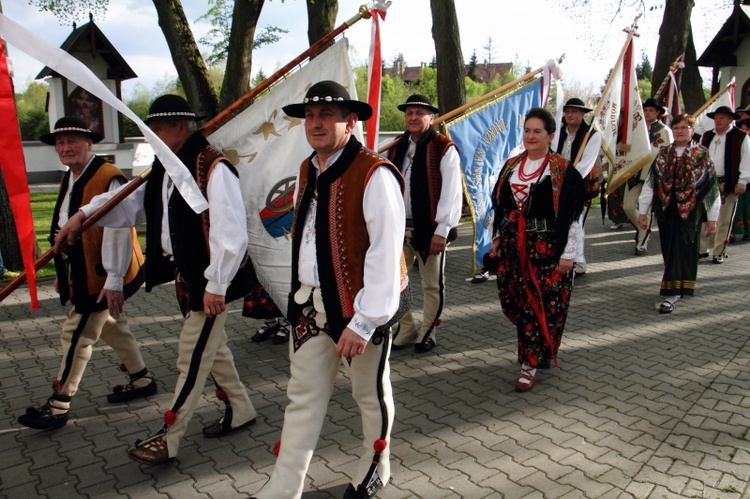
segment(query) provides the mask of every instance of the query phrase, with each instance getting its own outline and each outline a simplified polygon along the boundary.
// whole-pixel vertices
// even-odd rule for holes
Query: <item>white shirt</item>
[[[602,138],[600,133],[595,133],[593,129],[579,161],[574,166],[585,180],[593,169],[601,148]],[[571,163],[576,159],[570,157],[572,150],[572,144],[575,138],[575,134],[572,134],[568,128],[566,128],[567,135],[565,144],[563,147],[561,155]],[[578,131],[581,131],[579,127]]]
[[[363,200],[363,211],[370,243],[364,262],[363,288],[357,293],[354,303],[354,316],[347,326],[368,342],[377,327],[387,322],[397,312],[400,296],[400,261],[404,236],[405,220],[404,204],[398,182],[393,174],[385,167],[378,167],[373,173],[365,189]],[[315,213],[313,200],[307,213],[300,245],[298,265],[298,276],[301,283],[313,287],[320,287],[316,252],[314,228]],[[327,166],[332,165],[343,153],[343,147],[327,160]],[[312,158],[312,163],[319,173],[319,165],[317,155]],[[295,202],[300,193],[295,190]]]
[[[440,162],[440,168],[442,183],[440,195],[436,210],[435,221],[437,225],[434,234],[446,238],[451,229],[457,226],[460,220],[462,206],[463,194],[460,165],[460,158],[456,146],[450,146],[446,151]],[[404,199],[406,218],[413,218],[411,199],[411,183],[412,163],[416,148],[416,144],[409,135],[409,144],[401,169],[405,182]]]
[[[540,183],[551,174],[548,164],[544,169],[540,177],[535,177],[529,180],[521,180],[519,174],[521,166],[519,165],[513,172],[509,180],[510,184],[511,192],[519,207],[527,201],[530,186],[537,183],[537,178]],[[568,239],[564,250],[560,258],[569,259],[574,259],[579,249],[579,245],[583,244],[583,233],[580,218],[572,223],[568,235]],[[547,158],[545,157],[539,159],[533,160],[527,157],[524,166],[524,172],[529,173],[537,170]]]
[[[130,265],[132,256],[132,237],[130,227],[126,228],[104,228],[102,238],[102,264],[107,275],[103,289],[115,291],[122,291],[124,278]],[[60,205],[58,226],[62,227],[69,219],[68,215],[70,204],[70,197],[75,184],[90,166],[95,156],[92,155],[89,161],[79,175],[75,179],[72,170],[69,177],[68,188],[64,195]],[[121,184],[120,179],[113,178],[108,187],[109,192],[117,191]]]
[[[725,159],[726,135],[735,125],[730,125],[728,129],[722,134],[716,133],[708,146],[709,154],[714,164],[715,171],[717,177],[725,176]],[[742,142],[740,157],[738,183],[745,184],[750,182],[750,140],[746,135]]]
[[[638,212],[640,215],[644,215],[650,212],[654,197],[654,193],[650,179],[651,173],[650,168],[638,200]],[[708,206],[706,198],[703,200],[708,221],[717,221],[721,205],[721,196],[716,196],[716,198],[712,204]],[[678,157],[682,156],[686,148],[684,147],[675,147],[675,150]]]
[[[209,235],[210,263],[203,273],[208,282],[205,291],[218,295],[224,295],[245,256],[248,243],[245,206],[241,194],[239,180],[224,163],[220,162],[212,170],[207,187],[207,200],[210,206],[209,213],[210,230]],[[146,219],[144,205],[145,183],[103,217],[97,224],[108,227],[127,227],[144,223]],[[87,217],[103,205],[114,195],[116,191],[100,195],[92,199],[91,203],[81,208]],[[162,215],[162,235],[169,234],[168,207],[165,203]],[[173,252],[170,239],[162,237],[162,251],[170,256]],[[163,193],[167,191],[168,175],[165,174],[162,189]]]

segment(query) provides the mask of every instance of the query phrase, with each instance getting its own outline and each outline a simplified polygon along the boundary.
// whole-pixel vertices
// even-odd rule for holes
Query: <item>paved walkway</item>
[[[464,225],[448,256],[448,297],[436,349],[419,357],[406,350],[392,354],[392,376],[397,409],[393,438],[392,483],[380,493],[380,498],[477,498],[680,497],[723,498],[750,497],[750,351],[747,307],[750,284],[750,243],[736,244],[725,264],[700,263],[697,296],[680,302],[671,316],[657,312],[662,265],[656,236],[646,257],[633,257],[632,231],[612,232],[595,215],[588,220],[587,251],[590,272],[576,283],[558,368],[544,373],[534,391],[517,395],[512,388],[518,372],[514,329],[501,313],[493,281],[478,286],[468,282],[471,228]],[[177,375],[175,365],[180,319],[170,285],[150,294],[139,292],[126,306],[149,368],[158,376],[159,394],[124,405],[108,405],[105,397],[111,385],[123,383],[112,349],[97,344],[65,428],[50,433],[21,428],[14,419],[28,406],[46,400],[60,360],[59,329],[64,314],[48,280],[40,285],[41,309],[31,315],[23,289],[0,306],[0,496],[15,498],[66,497],[243,497],[258,490],[273,470],[273,446],[280,436],[288,372],[286,347],[249,341],[260,322],[242,318],[235,305],[228,323],[233,352],[260,416],[252,430],[221,439],[203,439],[199,428],[221,416],[221,408],[209,389],[199,405],[176,464],[152,468],[130,461],[125,452],[134,442],[154,431],[168,406]],[[309,474],[306,498],[341,497],[360,445],[358,412],[349,395],[349,379],[341,375]]]

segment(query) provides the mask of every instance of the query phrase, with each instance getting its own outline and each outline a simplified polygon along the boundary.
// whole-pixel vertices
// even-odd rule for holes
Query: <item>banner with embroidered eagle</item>
[[[313,152],[306,139],[304,120],[287,116],[281,108],[288,104],[302,102],[306,92],[314,83],[323,80],[333,80],[342,84],[353,99],[357,99],[354,76],[348,56],[348,40],[343,38],[301,68],[273,86],[253,103],[208,136],[209,142],[231,160],[239,172],[242,192],[248,219],[249,253],[261,283],[279,308],[285,312],[291,279],[291,241],[289,237],[293,213],[293,196],[300,163]],[[354,133],[362,142],[362,125],[358,122]]]

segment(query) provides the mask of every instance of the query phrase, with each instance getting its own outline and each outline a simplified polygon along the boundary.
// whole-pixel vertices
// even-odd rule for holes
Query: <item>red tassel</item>
[[[442,321],[441,319],[436,319],[433,323],[433,327],[436,327],[440,325]]]
[[[53,389],[55,393],[59,393],[59,392],[61,388],[61,383],[59,380],[55,380],[53,383]]]
[[[280,452],[281,445],[281,441],[277,441],[274,448],[273,453],[277,458]]]
[[[225,391],[221,389],[217,389],[216,392],[216,397],[220,400],[225,402],[228,400],[228,396],[226,392]]]
[[[122,363],[119,365],[119,369],[123,372],[128,372],[126,367],[124,363]]]
[[[384,451],[388,444],[386,440],[384,439],[379,439],[375,441],[374,446],[375,453],[380,454]]]
[[[172,425],[176,421],[177,417],[176,413],[171,410],[167,410],[169,411],[166,411],[163,419],[163,422],[168,425]]]

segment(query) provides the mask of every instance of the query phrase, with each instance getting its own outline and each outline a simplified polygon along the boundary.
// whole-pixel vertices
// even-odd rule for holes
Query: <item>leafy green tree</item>
[[[107,9],[109,5],[109,0],[28,0],[28,3],[38,8],[39,10],[53,13],[58,19],[61,25],[70,25],[75,22],[87,20],[89,14],[98,19],[104,18]]]
[[[48,85],[44,82],[30,82],[25,92],[16,95],[16,104],[22,140],[38,140],[39,136],[45,133],[49,132],[49,119],[46,110],[46,102],[48,89]]]
[[[653,76],[653,69],[650,61],[645,51],[641,51],[641,62],[636,65],[636,74],[639,81],[645,79],[651,80]]]
[[[477,74],[478,58],[476,54],[476,50],[474,50],[470,59],[468,67],[467,76],[475,82],[481,81]],[[469,90],[467,86],[467,97],[468,99]]]

